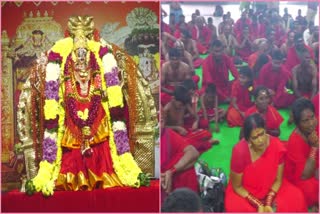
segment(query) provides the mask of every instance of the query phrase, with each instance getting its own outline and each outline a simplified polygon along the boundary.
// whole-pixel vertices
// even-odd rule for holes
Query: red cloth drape
[[[212,32],[208,27],[204,26],[200,29],[196,26],[194,26],[191,30],[192,37],[196,42],[197,47],[200,54],[204,54],[208,52],[208,49],[211,41],[212,33]]]
[[[264,119],[266,124],[266,128],[269,129],[278,129],[283,121],[283,118],[279,113],[273,106],[269,105],[265,114],[261,114],[261,115]],[[245,116],[246,114],[246,117],[254,113],[259,113],[258,109],[257,109],[256,105],[254,105],[246,111]]]
[[[253,162],[252,163],[248,144],[243,138],[233,149],[231,163],[231,170],[244,169],[240,172],[237,173],[243,173],[242,180],[242,186],[254,196],[260,200],[264,200],[274,182],[277,175],[278,165],[282,163],[285,152],[285,148],[279,140],[280,139],[270,136],[270,144],[260,158]],[[286,180],[283,179],[281,186],[276,196],[275,200],[277,212],[303,212],[307,211],[306,205],[301,191]],[[235,193],[232,186],[231,179],[226,189],[225,206],[227,212],[256,212],[258,208],[255,208],[244,198]]]
[[[255,104],[250,100],[250,92],[249,92],[247,87],[241,86],[240,82],[239,80],[235,80],[232,85],[231,96],[231,98],[236,98],[236,103],[241,112],[245,112],[251,107]],[[238,126],[242,126],[244,121],[244,119],[240,114],[234,107],[231,103],[230,105],[227,112],[227,121],[229,126],[231,127]]]
[[[273,62],[269,62],[262,67],[260,71],[259,76],[256,81],[256,85],[262,85],[268,88],[273,90],[275,93],[273,100],[274,106],[278,108],[284,108],[289,106],[294,102],[295,98],[296,97],[292,94],[288,94],[286,90],[285,91],[285,87],[287,83],[290,79],[291,77],[291,73],[286,69],[287,68],[283,65],[282,64],[278,71],[273,70],[272,63]]]
[[[201,147],[201,142],[196,139],[202,135],[197,136],[191,133],[186,136],[182,136],[177,133],[171,129],[167,128],[162,130],[161,137],[161,172],[163,173],[167,170],[171,169],[183,156],[185,147],[191,144],[194,145],[197,150],[201,153],[205,151],[210,148],[205,148],[206,144],[204,143]],[[173,177],[172,190],[182,187],[187,187],[196,192],[198,192],[199,188],[195,171],[193,167],[181,172],[175,173]],[[162,201],[166,197],[166,193],[163,190],[161,194]]]
[[[238,76],[238,72],[231,58],[226,55],[223,55],[222,58],[221,62],[218,63],[213,60],[213,58],[212,54],[209,54],[202,64],[203,72],[202,87],[204,91],[205,89],[209,83],[211,83],[215,84],[219,101],[223,101],[227,98],[230,97],[231,85],[231,81],[229,81],[229,69],[233,75],[237,80]]]
[[[1,194],[1,212],[12,212],[16,213],[20,212],[37,213],[53,213],[60,212],[65,213],[72,212],[76,213],[111,212],[123,212],[121,213],[136,212],[140,213],[145,212],[153,213],[159,211],[159,180],[152,180],[149,187],[131,188],[133,187],[116,187],[105,189],[96,189],[92,191],[55,191],[54,195],[48,198],[43,196],[42,193],[35,193],[32,197],[26,194],[17,190]]]
[[[309,206],[314,205],[319,202],[319,180],[316,179],[313,174],[311,178],[304,180],[300,179],[310,152],[310,147],[307,142],[303,138],[303,137],[294,130],[288,140],[287,155],[285,166],[285,177],[290,181],[301,189],[305,196],[306,201]],[[316,157],[316,169],[319,169],[319,153]]]

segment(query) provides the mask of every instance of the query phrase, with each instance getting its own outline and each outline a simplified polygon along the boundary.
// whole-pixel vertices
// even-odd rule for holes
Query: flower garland
[[[70,38],[66,38],[57,42],[50,51],[48,58],[49,62],[46,68],[45,102],[44,106],[45,126],[45,132],[43,144],[43,159],[40,163],[38,174],[32,181],[35,191],[41,191],[46,196],[53,195],[54,183],[58,176],[60,171],[62,154],[61,141],[64,134],[65,109],[63,108],[64,95],[70,96],[73,92],[69,69],[68,59],[70,58],[73,47],[73,40]],[[90,40],[88,43],[88,49],[94,54],[90,54],[90,66],[94,71],[94,88],[97,92],[98,90],[107,91],[108,101],[102,100],[100,96],[93,96],[92,100],[93,104],[88,117],[84,117],[78,116],[78,112],[73,111],[69,111],[73,121],[81,126],[90,126],[96,115],[94,110],[99,102],[101,102],[108,118],[108,124],[111,128],[111,120],[109,108],[116,107],[123,107],[123,96],[118,75],[118,69],[117,62],[112,54],[104,44],[102,47],[100,43]],[[109,137],[110,151],[113,162],[113,166],[122,184],[134,187],[140,187],[138,176],[142,173],[129,150],[127,131],[123,122],[113,122],[113,129],[115,133],[111,132]],[[73,109],[74,101],[72,98],[67,101],[68,110]],[[64,80],[66,84],[60,84],[60,80]],[[64,72],[59,71],[64,70]]]
[[[117,153],[120,155],[130,151],[129,142],[129,140],[125,123],[121,121],[115,121],[117,122],[113,122],[113,126],[112,127],[114,135],[114,140],[116,144],[117,149]]]
[[[113,75],[108,73],[113,73],[118,72],[117,63],[110,49],[106,55],[102,54],[107,52],[102,48],[107,46],[106,45],[105,41],[101,39],[102,49],[99,43],[93,41],[89,41],[88,44],[90,50],[96,50],[92,52],[96,55],[97,62],[100,67],[102,76],[101,80],[102,84],[102,90],[107,92],[108,102],[102,100],[102,105],[107,115],[107,117],[111,118],[110,112],[109,108],[114,107],[123,107],[123,96],[120,85],[112,85],[111,83],[117,82],[120,84],[116,77],[114,77],[115,81],[109,81],[104,79]],[[110,134],[109,139],[110,151],[113,162],[113,166],[117,175],[123,185],[134,187],[139,187],[141,183],[138,178],[139,174],[142,172],[133,158],[132,154],[130,152],[126,152],[120,155],[117,151],[125,151],[119,148],[122,146],[118,143],[118,149],[115,141],[120,140],[120,138],[115,138],[113,131]],[[109,127],[113,127],[110,118],[108,122]],[[116,122],[115,124],[120,124]]]

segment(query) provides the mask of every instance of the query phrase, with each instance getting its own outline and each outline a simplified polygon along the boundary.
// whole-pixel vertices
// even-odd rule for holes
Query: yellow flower
[[[95,53],[99,53],[100,48],[101,44],[98,42],[91,40],[89,40],[87,44],[88,45],[88,49]]]
[[[107,88],[107,95],[109,99],[109,102],[110,108],[119,106],[122,107],[123,107],[123,98],[122,91],[120,86],[112,86]]]
[[[250,92],[253,90],[253,86],[250,86],[248,89],[249,93]]]
[[[47,185],[51,178],[51,174],[53,170],[53,164],[51,164],[45,160],[43,161],[41,161],[40,164],[38,174],[33,179],[33,184],[35,185],[36,191],[40,191]]]
[[[55,119],[57,116],[59,112],[58,113],[59,106],[58,101],[54,100],[45,100],[44,111],[45,118],[46,120]]]
[[[89,111],[87,108],[82,112],[83,111],[78,111],[77,113],[78,117],[85,121],[86,120],[88,119],[88,115]]]
[[[156,66],[159,71],[160,67],[160,57],[159,53],[155,53],[157,54],[154,54],[154,58]]]

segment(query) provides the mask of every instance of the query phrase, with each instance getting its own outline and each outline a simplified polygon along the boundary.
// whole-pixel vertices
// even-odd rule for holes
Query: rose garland
[[[53,195],[54,183],[60,172],[62,153],[61,142],[64,132],[65,109],[63,107],[64,91],[68,96],[73,92],[67,61],[73,48],[73,41],[70,37],[56,42],[48,56],[49,62],[46,69],[45,102],[44,106],[45,124],[45,131],[43,145],[43,159],[40,163],[40,167],[37,175],[32,181],[33,185],[27,185],[32,187],[34,185],[35,191],[41,191],[46,196]],[[113,162],[113,166],[122,184],[134,187],[139,187],[140,183],[138,177],[142,172],[129,151],[129,147],[127,131],[123,122],[114,122],[112,127],[109,108],[116,107],[123,107],[123,96],[118,75],[118,68],[117,63],[111,51],[103,44],[90,40],[88,43],[88,48],[93,54],[90,55],[90,66],[94,71],[94,88],[97,90],[107,91],[108,101],[102,100],[100,96],[94,96],[92,101],[94,102],[92,106],[98,106],[97,104],[101,102],[108,118],[108,124],[114,132],[110,132],[109,142],[110,146],[110,151]],[[74,122],[80,126],[92,125],[91,123],[96,116],[94,108],[87,111],[91,114],[87,117],[81,117],[73,111],[69,112]],[[67,103],[69,109],[73,109],[74,102],[71,98]],[[60,80],[64,80],[66,84],[60,84]],[[59,71],[64,70],[64,72]]]

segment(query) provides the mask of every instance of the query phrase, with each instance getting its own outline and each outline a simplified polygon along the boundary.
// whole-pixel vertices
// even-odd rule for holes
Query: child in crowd
[[[218,108],[218,98],[216,92],[216,88],[214,84],[210,83],[205,90],[205,93],[200,97],[201,109],[198,113],[198,115],[204,119],[200,121],[200,126],[204,128],[205,127],[207,127],[211,132],[210,126],[210,122],[214,121],[215,122],[215,126],[214,131],[219,132],[219,121],[223,120],[226,114],[225,110],[221,108]]]
[[[252,71],[249,67],[245,66],[247,67],[241,67],[239,70],[239,79],[235,80],[235,81],[232,86],[231,95],[231,102],[227,112],[227,121],[229,126],[232,127],[238,126],[242,126],[245,117],[245,113],[248,109],[254,105],[253,101],[251,99],[251,94],[253,91],[253,75]]]

